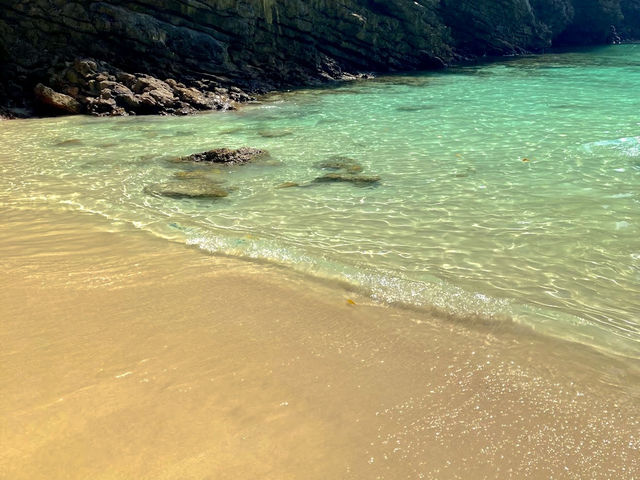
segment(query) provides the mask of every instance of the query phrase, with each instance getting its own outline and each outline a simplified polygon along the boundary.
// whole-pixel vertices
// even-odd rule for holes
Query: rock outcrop
[[[226,110],[233,109],[236,102],[252,98],[237,89],[231,90],[212,85],[205,80],[198,81],[195,86],[188,86],[173,79],[162,80],[146,74],[131,74],[117,69],[106,63],[89,59],[77,59],[73,62],[66,62],[50,76],[48,81],[52,88],[39,83],[34,89],[36,110],[46,113],[84,113],[99,115],[160,114],[186,115],[203,110]]]
[[[233,87],[253,92],[346,77],[366,72],[436,68],[463,58],[538,50],[557,44],[604,43],[611,40],[612,25],[621,37],[640,36],[640,0],[342,0],[310,0],[109,0],[103,1],[21,0],[0,0],[0,105],[20,106],[35,99],[34,89],[38,83],[78,102],[82,112],[107,114],[136,113],[184,113],[223,106],[233,99]],[[90,59],[98,68],[93,71],[77,71],[75,59]],[[52,95],[37,96],[50,107],[46,98]],[[74,71],[81,74],[79,78],[68,78]]]

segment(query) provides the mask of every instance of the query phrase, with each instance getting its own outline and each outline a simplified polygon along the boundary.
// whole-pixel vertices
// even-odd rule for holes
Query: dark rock
[[[378,176],[369,176],[359,175],[340,173],[328,173],[314,180],[315,183],[338,183],[343,182],[350,183],[361,186],[374,184],[378,183],[382,179]]]
[[[41,83],[35,86],[34,93],[37,101],[44,105],[62,113],[76,114],[82,112],[82,107],[80,103],[72,97],[55,91]]]
[[[0,120],[5,120],[14,119],[18,117],[15,113],[1,106],[0,107]]]
[[[87,98],[87,112],[96,115],[111,115],[117,108],[116,101],[110,98],[108,99],[102,98]]]
[[[63,67],[50,75],[51,87],[39,84],[35,90],[39,104],[45,106],[50,111],[69,113],[85,112],[96,115],[159,114],[187,115],[199,110],[221,110],[232,109],[229,96],[221,96],[212,91],[202,91],[173,80],[168,83],[152,76],[144,74],[134,75],[116,69],[107,63],[85,59],[78,59],[74,62],[67,62]]]
[[[112,94],[115,98],[117,103],[121,106],[131,108],[129,109],[135,110],[140,107],[140,102],[139,97],[136,97],[130,89],[122,84],[118,83],[113,87]]]
[[[230,165],[243,164],[268,156],[268,152],[264,150],[247,147],[243,147],[238,149],[231,149],[223,148],[215,149],[201,153],[197,153],[176,159],[177,162],[204,162]]]
[[[96,73],[98,69],[97,63],[95,61],[91,60],[76,58],[74,62],[74,70],[84,77],[86,77]]]
[[[131,88],[136,84],[137,80],[135,76],[131,74],[124,72],[117,72],[116,77],[117,81],[129,88]]]

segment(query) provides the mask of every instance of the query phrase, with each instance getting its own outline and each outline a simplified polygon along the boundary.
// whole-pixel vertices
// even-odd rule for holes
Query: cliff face
[[[403,70],[438,67],[457,59],[487,54],[509,54],[545,48],[555,43],[606,42],[612,24],[629,36],[637,33],[640,14],[640,0],[285,0],[111,0],[100,2],[81,0],[74,2],[58,0],[0,0],[0,104],[29,97],[37,82],[50,83],[53,68],[79,57],[89,57],[106,62],[116,69],[181,80],[208,79],[208,85],[238,85],[251,89],[270,88],[311,82],[326,78],[338,78],[344,73]]]

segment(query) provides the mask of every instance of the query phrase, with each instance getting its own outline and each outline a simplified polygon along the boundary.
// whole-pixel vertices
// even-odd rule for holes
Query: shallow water
[[[0,209],[67,208],[98,213],[118,224],[132,224],[158,236],[200,246],[203,250],[279,262],[310,274],[348,282],[378,300],[434,310],[458,321],[517,322],[547,334],[583,343],[611,353],[639,358],[640,320],[640,104],[640,45],[625,45],[574,53],[536,56],[421,75],[388,77],[335,87],[273,95],[238,112],[181,118],[162,117],[97,119],[79,117],[5,122],[0,125]],[[201,170],[206,179],[231,187],[229,197],[212,200],[174,199],[144,194],[144,186],[169,181],[183,170]],[[170,158],[216,147],[237,147],[245,145],[269,149],[271,159],[240,167],[191,167],[170,162]],[[349,157],[362,167],[362,175],[379,176],[381,181],[369,186],[312,182],[328,172],[317,165],[335,156]],[[286,182],[297,182],[298,187],[278,188]]]
[[[0,477],[14,480],[157,479],[186,480],[251,478],[270,479],[533,479],[638,478],[640,467],[640,362],[605,356],[588,348],[496,324],[468,326],[445,321],[404,308],[385,307],[344,289],[274,265],[213,255],[124,226],[116,227],[97,215],[24,209],[6,214],[0,224],[0,387]]]

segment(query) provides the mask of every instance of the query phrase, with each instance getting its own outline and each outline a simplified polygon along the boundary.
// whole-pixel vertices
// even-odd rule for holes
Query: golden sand
[[[640,477],[640,384],[637,364],[604,356],[574,344],[546,339],[508,325],[462,325],[416,312],[376,305],[354,294],[266,265],[206,255],[197,250],[124,228],[112,233],[107,223],[86,214],[24,212],[3,213],[0,228],[0,393],[0,479],[307,479],[592,478],[631,479]]]

